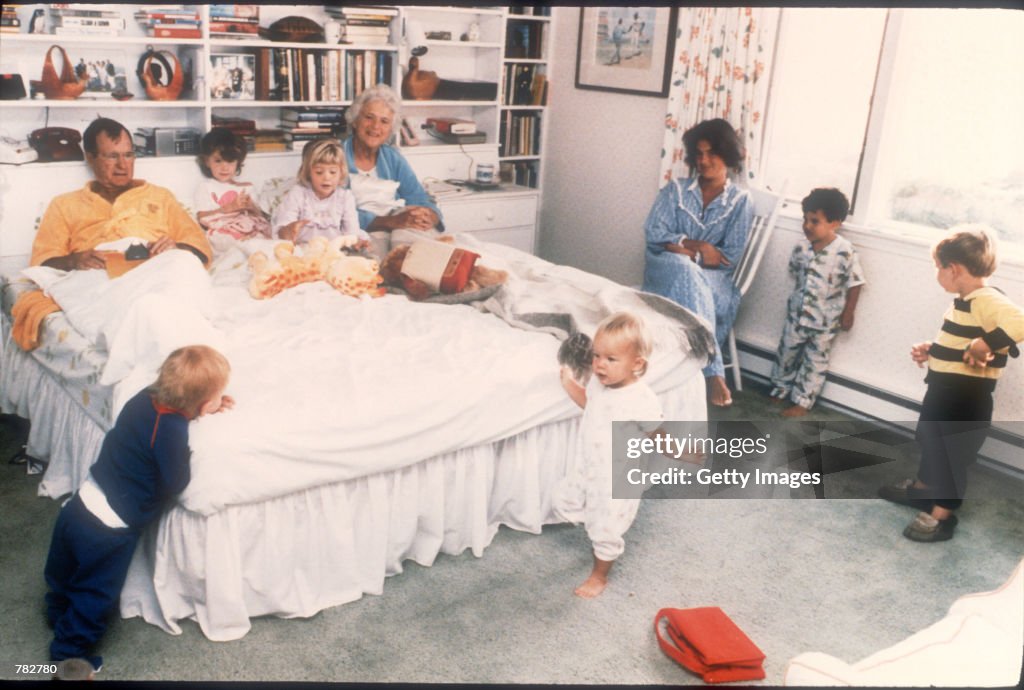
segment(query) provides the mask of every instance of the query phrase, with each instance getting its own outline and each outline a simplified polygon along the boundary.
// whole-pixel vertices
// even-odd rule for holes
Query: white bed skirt
[[[0,340],[0,412],[13,414],[32,420],[26,450],[29,455],[49,461],[49,465],[38,487],[38,495],[56,498],[74,491],[87,477],[90,466],[98,455],[106,430],[100,427],[68,393],[49,371],[12,341],[9,321],[1,316],[3,323],[3,334]]]
[[[479,558],[501,525],[533,533],[556,520],[550,509],[551,490],[572,457],[579,417],[539,426],[502,441],[437,456],[405,468],[336,483],[253,504],[233,506],[206,517],[175,505],[145,536],[135,554],[120,602],[123,617],[139,616],[171,633],[180,633],[179,620],[192,618],[210,640],[225,641],[244,637],[254,616],[309,617],[323,609],[359,599],[365,593],[382,594],[385,576],[400,573],[406,558],[428,567],[440,552],[455,555],[469,549]],[[33,420],[28,452],[51,461],[38,493],[54,498],[75,489],[84,478],[102,443],[104,432],[37,362],[8,341],[1,351],[0,408]],[[678,385],[660,396],[667,419],[706,419],[704,380],[694,366]]]

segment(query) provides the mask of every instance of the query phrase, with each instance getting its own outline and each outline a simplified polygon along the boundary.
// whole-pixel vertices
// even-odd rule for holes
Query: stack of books
[[[548,88],[546,76],[544,72],[544,66],[533,64],[508,63],[502,66],[502,92],[501,101],[503,105],[525,105],[542,106],[546,105]]]
[[[183,5],[145,5],[134,13],[135,18],[146,30],[148,36],[159,38],[171,38],[175,39],[192,38],[202,38],[200,14],[196,9],[188,9]]]
[[[247,147],[250,151],[260,152],[277,151],[287,151],[290,147],[285,132],[279,129],[256,129],[251,135],[246,137]]]
[[[389,7],[368,7],[328,5],[324,8],[328,15],[342,23],[343,27],[343,42],[349,44],[386,45],[391,43],[391,23],[398,13],[397,9]]]
[[[248,39],[258,38],[259,30],[259,6],[254,4],[210,4],[209,34],[211,38]]]
[[[5,4],[2,7],[2,13],[0,13],[0,34],[15,34],[20,33],[21,22],[17,15],[15,5]]]
[[[281,122],[280,129],[289,149],[300,150],[310,141],[327,136],[339,138],[344,134],[346,127],[342,110],[333,108],[300,107],[298,108],[282,108],[281,113]]]
[[[122,13],[123,6],[115,4],[63,3],[54,3],[49,5],[53,27],[53,33],[60,35],[90,35],[119,36],[126,27],[125,19]]]
[[[246,118],[236,117],[230,117],[217,115],[213,115],[211,121],[213,127],[225,128],[230,130],[237,135],[243,137],[252,135],[256,129],[256,124],[254,120]]]

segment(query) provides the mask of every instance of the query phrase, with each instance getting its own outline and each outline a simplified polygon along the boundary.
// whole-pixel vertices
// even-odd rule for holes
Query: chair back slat
[[[751,188],[750,192],[754,205],[754,217],[745,250],[733,274],[733,281],[743,296],[752,283],[772,235],[784,197],[784,189],[777,193]]]

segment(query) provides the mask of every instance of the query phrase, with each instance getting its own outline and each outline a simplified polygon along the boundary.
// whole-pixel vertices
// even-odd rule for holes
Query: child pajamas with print
[[[847,239],[837,235],[833,241],[819,251],[815,251],[811,244],[802,242],[793,248],[788,267],[797,284],[788,301],[786,319],[771,376],[773,387],[770,396],[781,399],[787,398],[795,404],[808,409],[813,406],[824,385],[831,351],[835,337],[840,330],[840,320],[850,288],[866,283],[855,249]]]

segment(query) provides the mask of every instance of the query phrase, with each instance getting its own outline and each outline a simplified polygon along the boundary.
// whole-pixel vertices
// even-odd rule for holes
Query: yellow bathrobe
[[[202,229],[167,189],[139,180],[136,186],[122,193],[112,204],[91,190],[91,182],[79,190],[58,196],[52,200],[43,216],[32,248],[31,265],[39,265],[49,259],[92,249],[102,243],[133,235],[149,242],[167,234],[176,242],[191,245],[210,259],[212,250]]]

